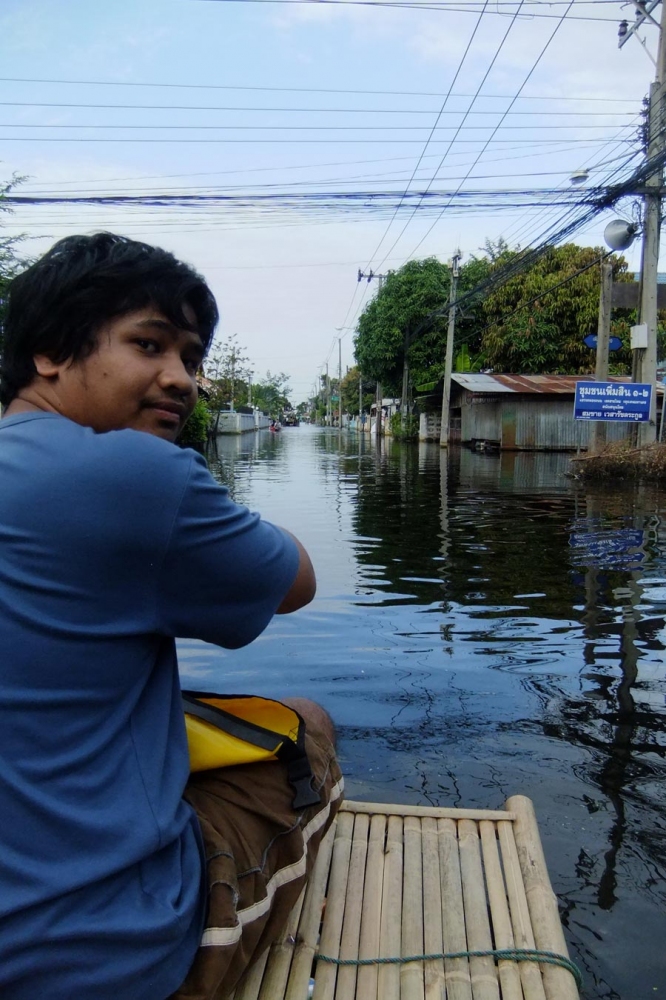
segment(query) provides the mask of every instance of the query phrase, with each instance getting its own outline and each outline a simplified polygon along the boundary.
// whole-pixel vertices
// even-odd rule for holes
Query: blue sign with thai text
[[[629,422],[645,422],[649,420],[652,386],[648,384],[636,383],[601,382],[577,382],[574,409],[574,418],[584,420],[620,421]]]

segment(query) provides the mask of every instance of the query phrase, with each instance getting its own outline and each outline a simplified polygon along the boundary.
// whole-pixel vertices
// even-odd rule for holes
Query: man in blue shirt
[[[164,251],[109,234],[64,239],[12,283],[4,329],[0,399],[5,408],[0,426],[0,931],[0,995],[7,1000],[70,1000],[73,996],[109,1000],[205,1000],[224,996],[282,928],[310,870],[316,849],[341,799],[342,781],[333,750],[333,727],[322,708],[302,698],[290,702],[305,719],[316,804],[295,810],[285,765],[276,761],[190,774],[174,637],[195,637],[233,649],[254,640],[276,613],[290,613],[313,599],[316,579],[307,553],[294,537],[232,502],[196,453],[173,446],[197,399],[196,375],[219,319],[215,302],[202,277]]]

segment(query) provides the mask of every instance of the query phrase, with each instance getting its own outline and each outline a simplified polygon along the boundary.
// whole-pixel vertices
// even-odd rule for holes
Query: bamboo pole
[[[514,837],[513,823],[499,822],[498,827],[507,892],[512,922],[515,945],[517,948],[534,949],[535,943],[517,850]],[[540,968],[537,964],[530,962],[520,962],[519,968],[523,990],[526,1000],[546,1000]]]
[[[501,867],[497,841],[496,825],[488,821],[482,821],[479,825],[488,898],[492,921],[494,945],[496,949],[511,949],[515,947],[510,915]],[[523,1000],[519,970],[516,962],[501,960],[497,963],[502,995],[502,1000]]]
[[[380,938],[379,957],[399,957],[401,953],[401,924],[403,889],[403,821],[401,817],[391,816],[388,821],[388,830],[384,860],[380,930]],[[378,997],[382,1000],[401,1000],[401,965],[384,965],[378,967]]]
[[[269,950],[266,966],[259,993],[259,1000],[271,1000],[275,997],[283,996],[294,954],[294,946],[296,941],[306,888],[304,888],[289,916],[286,926]]]
[[[402,923],[402,956],[423,954],[423,889],[421,821],[419,817],[407,816],[404,820],[404,869]],[[401,1000],[424,1000],[424,971],[422,962],[414,962],[400,966]]]
[[[477,824],[469,820],[462,820],[458,825],[458,832],[465,918],[469,951],[492,949],[493,945],[489,922],[486,895],[480,853]],[[499,1000],[499,992],[496,967],[492,957],[476,957],[470,959],[470,967],[474,1000]]]
[[[437,823],[433,817],[423,817],[421,822],[422,830],[424,919],[424,953],[431,954],[443,951],[442,917],[442,904],[437,837]],[[425,1000],[444,1000],[445,994],[444,964],[442,960],[432,960],[425,963],[424,972]]]
[[[270,949],[266,949],[263,953],[250,967],[243,977],[234,994],[234,1000],[258,1000],[259,994],[264,973],[269,955]]]
[[[556,897],[552,889],[540,840],[533,805],[527,797],[516,795],[507,800],[507,806],[515,812],[514,833],[536,945],[539,949],[551,951],[569,957],[560,920]],[[564,968],[549,964],[541,966],[545,992],[548,1000],[579,1000],[579,994],[572,974]]]
[[[384,862],[384,849],[387,821],[384,815],[376,815],[371,818],[362,911],[360,938],[360,958],[375,958],[379,956],[381,906]],[[377,1000],[378,966],[364,966],[359,968],[357,979],[357,996],[363,1000]]]
[[[367,856],[370,819],[367,815],[354,816],[354,825],[345,910],[340,949],[340,958],[357,959],[359,955],[359,942]],[[343,966],[338,969],[336,996],[339,1000],[349,1000],[356,996],[357,966]],[[315,998],[317,994],[315,985]]]
[[[300,1000],[307,995],[313,960],[318,940],[336,827],[337,819],[321,842],[315,864],[307,884],[301,918],[298,926],[297,941],[284,1000]],[[273,1000],[283,994],[276,992],[268,995],[266,1000]]]
[[[452,819],[438,819],[438,835],[442,912],[443,952],[457,952],[467,950],[467,938],[465,928],[465,919],[456,824]],[[445,971],[447,1000],[472,1000],[471,984],[468,959],[463,958],[445,960]]]
[[[428,816],[436,818],[448,818],[456,820],[467,819],[478,821],[485,819],[494,820],[514,820],[514,814],[505,810],[480,810],[430,806],[413,806],[402,804],[377,803],[361,801],[345,800],[340,807],[340,812],[347,811],[372,815]]]
[[[345,906],[345,899],[348,882],[354,820],[353,814],[346,813],[338,818],[332,858],[327,899],[319,946],[319,953],[335,958],[339,957],[340,944]],[[332,1000],[335,990],[337,966],[321,962],[317,967],[316,976],[316,1000]]]

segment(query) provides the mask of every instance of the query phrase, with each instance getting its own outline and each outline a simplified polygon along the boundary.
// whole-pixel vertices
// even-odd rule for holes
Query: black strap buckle
[[[287,770],[288,781],[296,793],[291,805],[296,811],[310,806],[321,804],[320,794],[313,789],[312,784],[313,777],[307,757],[303,756],[290,761]]]

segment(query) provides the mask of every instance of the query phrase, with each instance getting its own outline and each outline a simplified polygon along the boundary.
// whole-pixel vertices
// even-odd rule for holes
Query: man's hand
[[[295,543],[299,552],[299,564],[296,577],[290,589],[277,609],[276,614],[287,614],[295,611],[311,602],[316,594],[316,576],[310,558],[306,550],[294,535],[282,528],[285,533],[289,535]]]

